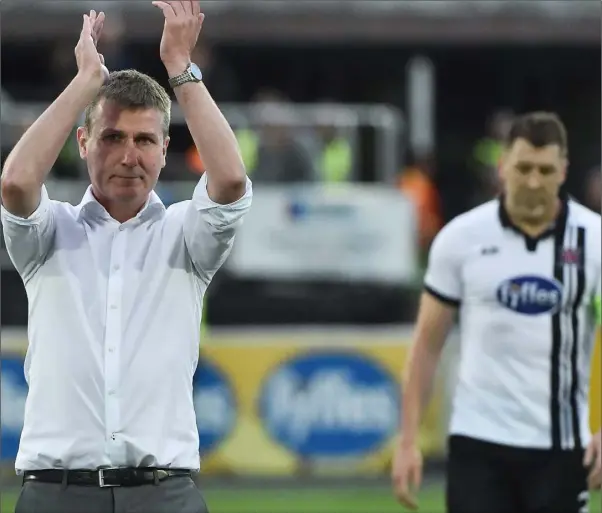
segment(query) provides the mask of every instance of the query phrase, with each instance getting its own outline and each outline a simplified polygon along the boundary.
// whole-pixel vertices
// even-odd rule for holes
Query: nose
[[[122,160],[122,165],[132,168],[138,166],[138,155],[136,147],[132,143],[126,144]]]
[[[540,188],[541,184],[541,182],[540,178],[537,173],[530,173],[527,179],[527,184],[528,188],[532,189],[536,189]]]

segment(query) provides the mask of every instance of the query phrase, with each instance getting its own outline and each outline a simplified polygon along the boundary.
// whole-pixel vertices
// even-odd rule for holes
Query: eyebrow
[[[120,135],[122,136],[126,134],[123,131],[115,129],[108,128],[101,131],[101,136],[114,135]],[[135,134],[135,138],[147,137],[153,139],[158,139],[158,137],[155,133],[151,132],[139,132]]]

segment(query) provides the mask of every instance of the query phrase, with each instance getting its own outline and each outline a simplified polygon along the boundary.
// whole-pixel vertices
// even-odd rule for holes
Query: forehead
[[[527,140],[519,138],[520,139],[515,140],[509,150],[509,155],[511,160],[529,162],[536,164],[553,163],[557,162],[563,159],[561,147],[556,144],[552,144],[540,147],[535,147]]]
[[[98,104],[95,109],[92,116],[94,131],[99,132],[109,129],[128,133],[143,132],[162,133],[163,119],[163,115],[158,109],[152,108],[147,109],[143,108],[131,109],[122,107],[113,102],[102,99]]]

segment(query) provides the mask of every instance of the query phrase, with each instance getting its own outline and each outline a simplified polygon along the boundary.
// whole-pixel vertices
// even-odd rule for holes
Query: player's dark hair
[[[108,80],[104,83],[95,99],[85,108],[85,127],[89,132],[92,126],[94,110],[102,98],[115,103],[125,109],[156,109],[163,114],[163,133],[166,137],[169,132],[171,103],[171,99],[164,88],[152,78],[145,74],[130,69],[110,73]]]
[[[540,148],[549,145],[557,145],[560,147],[562,154],[566,156],[568,152],[567,132],[563,123],[557,114],[550,112],[531,112],[515,118],[507,135],[506,143],[509,147],[518,139],[523,139],[527,141],[535,147]]]

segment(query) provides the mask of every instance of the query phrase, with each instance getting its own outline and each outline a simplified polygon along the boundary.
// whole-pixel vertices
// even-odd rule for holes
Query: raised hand
[[[109,72],[104,63],[104,58],[97,50],[97,44],[103,28],[105,17],[103,12],[97,13],[92,9],[89,14],[83,16],[83,24],[80,38],[75,48],[75,54],[79,73],[89,77],[97,79],[102,84],[109,76]]]
[[[170,69],[175,73],[183,73],[191,61],[191,54],[198,40],[204,18],[204,14],[200,12],[200,1],[183,0],[181,1],[155,1],[151,3],[162,11],[165,19],[163,32],[160,45],[160,56],[169,73]]]

